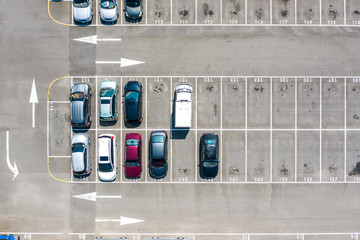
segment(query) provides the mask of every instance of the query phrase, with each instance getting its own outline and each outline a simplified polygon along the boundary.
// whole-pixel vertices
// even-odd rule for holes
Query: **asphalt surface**
[[[60,26],[49,17],[46,1],[34,0],[14,4],[0,3],[1,45],[0,67],[2,88],[0,99],[0,173],[2,181],[0,185],[0,233],[16,233],[27,239],[91,239],[95,236],[126,236],[130,239],[140,239],[163,234],[167,236],[184,236],[190,239],[270,239],[358,239],[360,207],[357,200],[360,193],[359,176],[350,174],[358,161],[359,123],[358,118],[359,81],[351,76],[359,76],[359,31],[358,27],[244,26],[144,26],[96,26],[97,17],[93,21],[93,26],[83,27]],[[144,144],[152,129],[170,129],[173,90],[177,83],[187,81],[196,86],[193,107],[193,124],[199,131],[188,131],[185,139],[178,138],[171,141],[171,174],[161,182],[152,182],[144,167],[142,178],[137,182],[128,182],[119,174],[116,183],[98,183],[94,169],[87,182],[66,183],[55,180],[50,175],[62,180],[71,181],[69,146],[71,133],[68,103],[47,104],[48,89],[53,80],[66,76],[75,76],[72,82],[85,81],[90,83],[95,93],[100,81],[112,76],[121,85],[133,77],[147,85],[144,113],[145,121],[135,130],[126,129],[121,118],[112,128],[121,142],[127,132],[134,131],[142,133]],[[218,15],[219,4],[215,1],[198,1],[198,14],[194,14],[191,1],[177,2],[171,5],[178,10],[188,8],[190,12],[186,18],[165,11],[161,20],[149,14],[148,23],[162,20],[176,23],[187,20],[213,24],[228,21],[244,21],[245,11],[235,16],[226,9],[232,9],[231,1],[224,1],[222,18]],[[204,129],[208,129],[222,136],[222,172],[213,182],[205,183],[199,178],[196,164],[199,139]],[[50,90],[50,101],[67,101],[72,78],[57,80]],[[266,12],[271,7],[265,1],[262,6],[264,14],[259,20],[254,10],[245,21],[280,22],[278,10],[285,6],[273,0],[274,13]],[[51,2],[51,15],[58,21],[72,23],[70,2]],[[298,2],[299,13],[293,12],[291,0],[287,5],[291,14],[296,14],[298,23],[309,20],[309,14],[305,15],[304,10],[318,11],[319,7],[306,1]],[[96,45],[73,41],[73,39],[97,34],[99,38],[121,38],[122,42],[100,42]],[[121,57],[145,62],[144,64],[122,68],[118,65],[97,65],[95,61],[119,61]],[[39,102],[36,106],[36,125],[32,129],[32,105],[28,101],[34,78]],[[121,195],[121,199],[99,199],[95,202],[76,198],[72,196],[96,191],[99,196]],[[16,163],[20,173],[14,180],[7,163],[6,131],[9,131],[9,156],[11,164]],[[359,7],[357,1],[347,1],[347,25],[358,20],[352,13]],[[89,133],[94,144],[97,135],[111,131],[94,123]],[[118,221],[98,221],[109,219],[120,219],[120,216],[145,220],[139,223],[120,225]],[[336,1],[322,1],[325,10],[332,3],[339,11],[337,24],[342,24],[341,5]],[[330,11],[323,10],[322,24],[328,23]],[[96,97],[92,101],[93,116],[96,116]],[[65,157],[50,159],[47,167],[48,147],[50,155]],[[226,129],[251,129],[248,131],[222,131]],[[157,9],[148,2],[148,11],[152,12]],[[206,16],[205,11],[214,10],[214,16]],[[92,148],[92,161],[95,166],[95,148]],[[311,21],[321,22],[313,12]],[[147,144],[143,145],[143,157],[147,152]],[[269,129],[290,129],[284,132]],[[284,81],[280,76],[292,76]],[[334,83],[327,77],[337,77]],[[287,20],[295,24],[295,17]],[[90,76],[102,76],[96,80]],[[284,165],[288,171],[284,177]],[[240,10],[245,3],[240,1]],[[310,81],[305,76],[314,76]],[[269,183],[270,179],[280,183]],[[119,144],[120,154],[123,145]]]

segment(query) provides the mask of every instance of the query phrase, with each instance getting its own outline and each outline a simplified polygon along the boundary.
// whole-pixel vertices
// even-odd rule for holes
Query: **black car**
[[[124,0],[125,2],[125,19],[127,22],[134,23],[140,22],[142,19],[143,15],[142,0]]]
[[[219,146],[218,135],[214,133],[206,133],[204,134],[203,134],[200,140],[200,146],[199,157],[200,155],[199,164],[199,173],[201,178],[207,179],[211,179],[216,177],[218,173],[219,157]]]
[[[71,122],[74,132],[84,130],[90,128],[92,119],[91,116],[91,97],[92,93],[91,89],[89,85],[85,83],[78,83],[73,85],[70,92],[70,96],[69,101],[70,99],[71,117]]]
[[[167,154],[167,142],[168,140],[166,131],[160,130],[156,130],[158,131],[153,131],[150,136],[149,149],[149,176],[155,179],[160,179],[164,178],[167,174],[168,167]]]
[[[124,92],[125,101],[124,112],[124,119],[126,123],[134,123],[138,124],[142,122],[142,116],[143,118],[142,109],[142,86],[140,82],[136,81],[130,81],[125,85]]]

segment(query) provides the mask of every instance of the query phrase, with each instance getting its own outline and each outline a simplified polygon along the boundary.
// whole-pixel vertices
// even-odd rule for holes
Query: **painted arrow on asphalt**
[[[123,225],[125,225],[132,224],[142,222],[146,221],[145,220],[135,219],[136,218],[131,218],[120,216],[120,219],[96,219],[96,222],[120,222],[121,227]]]
[[[88,193],[77,195],[72,196],[75,198],[77,198],[91,201],[95,201],[99,198],[106,199],[118,199],[122,197],[119,195],[97,195],[97,193],[95,192],[90,192],[92,193]]]
[[[97,45],[97,42],[101,41],[108,42],[117,42],[121,41],[121,38],[106,38],[100,39],[96,36],[98,35],[92,35],[94,36],[90,36],[74,39],[72,40],[77,41],[88,43],[89,43]]]
[[[9,157],[9,131],[6,131],[6,139],[7,155],[7,164],[9,168],[12,172],[14,174],[13,177],[12,181],[13,180],[14,180],[19,173],[16,163],[14,161],[14,166],[11,165]]]
[[[32,127],[35,128],[35,103],[38,103],[38,99],[36,89],[35,83],[35,79],[33,79],[33,81],[29,103],[32,103]]]
[[[120,64],[120,67],[124,67],[140,64],[146,63],[145,62],[134,60],[127,59],[123,58],[121,58],[120,61],[96,61],[96,64]]]

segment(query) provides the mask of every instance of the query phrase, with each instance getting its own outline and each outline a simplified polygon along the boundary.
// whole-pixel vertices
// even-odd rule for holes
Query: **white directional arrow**
[[[120,222],[121,227],[123,225],[125,225],[132,224],[142,222],[146,221],[145,220],[135,219],[136,218],[131,218],[120,216],[120,219],[96,219],[96,222]]]
[[[112,41],[117,42],[121,41],[121,38],[105,38],[101,39],[97,38],[97,35],[92,35],[94,36],[89,36],[81,38],[73,39],[74,41],[78,41],[82,42],[89,43],[97,45],[97,42],[102,41],[107,42]]]
[[[31,92],[29,103],[32,103],[32,126],[34,129],[35,125],[35,103],[38,103],[38,99],[36,89],[35,83],[35,79],[33,79],[33,82]]]
[[[120,67],[124,67],[140,64],[146,63],[145,62],[134,60],[127,59],[123,58],[121,58],[120,61],[96,61],[96,64],[120,64]]]
[[[19,174],[17,166],[15,162],[14,161],[14,166],[11,165],[9,157],[9,131],[6,131],[6,135],[7,151],[7,164],[9,168],[12,172],[14,175],[12,180],[14,180],[17,175]]]
[[[91,193],[87,193],[78,195],[75,195],[72,197],[86,200],[95,201],[99,198],[108,199],[118,199],[122,197],[119,195],[97,195],[96,191]]]

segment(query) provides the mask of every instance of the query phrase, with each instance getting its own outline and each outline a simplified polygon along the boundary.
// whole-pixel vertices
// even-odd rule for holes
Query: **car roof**
[[[99,137],[98,140],[98,152],[99,150],[98,155],[101,156],[110,156],[110,150],[111,138],[103,137]]]
[[[71,114],[72,122],[75,123],[82,123],[84,120],[84,101],[72,101],[71,104]]]
[[[126,160],[137,160],[139,158],[138,153],[138,146],[126,146]]]
[[[152,143],[152,152],[151,150],[152,155],[152,159],[164,159],[165,157],[165,151],[164,153],[165,147],[165,143]]]

